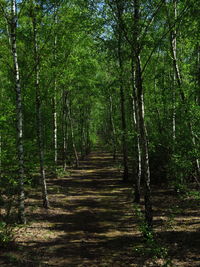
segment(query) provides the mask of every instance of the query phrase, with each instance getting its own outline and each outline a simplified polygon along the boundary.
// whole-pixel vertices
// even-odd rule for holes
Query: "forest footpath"
[[[51,207],[47,212],[43,209],[39,189],[34,189],[28,193],[27,208],[28,226],[15,228],[15,245],[1,251],[0,266],[109,266],[163,266],[166,261],[161,254],[150,251],[159,247],[147,248],[138,226],[140,220],[136,214],[136,208],[133,204],[132,185],[123,183],[118,165],[114,163],[110,154],[105,152],[93,152],[83,161],[78,169],[72,169],[61,177],[48,179],[49,197]],[[176,266],[200,266],[200,222],[199,203],[191,197],[184,199],[176,196],[171,189],[153,188],[153,194],[155,225],[155,232],[160,246],[166,249],[169,262]]]

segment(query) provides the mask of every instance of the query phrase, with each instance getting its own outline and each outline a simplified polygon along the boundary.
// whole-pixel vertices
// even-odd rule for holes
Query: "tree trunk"
[[[63,91],[63,118],[62,123],[63,139],[63,167],[64,171],[66,171],[67,165],[67,116],[66,112],[67,114],[66,105],[66,93],[67,92]]]
[[[136,131],[137,135],[136,141],[137,143],[137,159],[136,163],[137,167],[135,168],[136,167],[132,168],[137,170],[135,172],[133,175],[134,175],[135,184],[134,197],[134,202],[139,203],[140,203],[141,193],[141,176],[142,172],[141,153],[141,147],[139,135],[139,117],[137,103],[136,89],[135,80],[135,76],[134,57],[134,50],[132,53],[132,58],[131,62],[132,68],[132,84],[133,92],[132,103],[133,115],[134,127]]]
[[[174,72],[173,79],[173,108],[172,123],[172,133],[173,141],[173,145],[175,148],[176,134],[176,96],[175,83],[176,77]]]
[[[80,147],[81,159],[83,160],[85,156],[85,151],[84,136],[84,108],[80,107],[79,112],[80,121],[79,122],[79,129],[80,143]]]
[[[144,187],[145,209],[145,220],[150,230],[152,227],[153,222],[152,207],[151,196],[150,179],[149,156],[148,149],[147,132],[144,119],[144,94],[142,76],[141,66],[140,53],[139,37],[140,33],[140,0],[134,0],[134,31],[133,35],[134,39],[135,65],[135,82],[136,90],[137,108],[138,120],[139,142],[141,145],[141,161],[143,166],[142,171],[144,172],[141,177],[144,177]]]
[[[124,169],[123,174],[123,180],[125,183],[128,179],[128,158],[127,139],[127,131],[125,109],[125,100],[124,91],[123,66],[122,47],[122,28],[120,24],[121,22],[121,18],[123,11],[123,9],[121,5],[119,4],[117,4],[117,8],[118,28],[118,55],[119,69],[119,73],[120,93],[120,99],[121,113],[122,133],[122,141],[123,161],[123,165]]]
[[[116,131],[114,122],[113,117],[113,109],[112,96],[109,96],[109,108],[110,118],[110,122],[112,131],[112,135],[113,151],[113,160],[117,159],[116,158],[116,149],[117,151],[116,146],[117,146],[116,141]]]
[[[187,116],[188,113],[188,109],[186,105],[186,98],[184,92],[182,88],[182,82],[179,65],[178,66],[177,53],[177,44],[176,31],[171,30],[170,33],[170,38],[171,52],[175,74],[176,79],[180,95],[181,100],[184,105],[184,111]],[[186,122],[190,131],[191,139],[192,144],[194,149],[196,149],[196,141],[193,130],[193,127],[190,121],[189,122],[188,118]],[[199,159],[196,157],[195,159],[196,171],[198,175],[199,177],[200,175],[200,166]],[[177,17],[177,0],[173,0],[174,19],[178,18]],[[169,26],[171,29],[171,22],[169,17],[168,15]]]
[[[19,175],[19,197],[18,216],[19,222],[24,224],[26,223],[25,210],[24,199],[25,201],[24,188],[24,156],[23,135],[23,122],[22,101],[22,94],[21,90],[20,77],[18,61],[17,46],[16,32],[17,28],[17,19],[16,0],[11,0],[11,14],[10,33],[10,37],[12,53],[14,66],[15,85],[16,95],[16,110],[17,132],[17,149],[18,153]]]
[[[54,89],[53,106],[53,139],[54,155],[54,173],[57,178],[57,165],[58,157],[57,152],[58,148],[57,141],[57,102],[56,95],[57,87],[57,83],[55,79],[54,84]]]
[[[136,79],[137,95],[138,115],[138,119],[139,135],[141,147],[141,159],[144,170],[144,174],[141,176],[144,176],[144,188],[145,208],[145,215],[146,223],[151,230],[152,226],[152,219],[153,221],[152,212],[151,192],[150,183],[150,175],[149,160],[148,145],[147,136],[147,132],[144,119],[144,104],[143,87],[142,80],[141,67],[140,58],[139,56],[137,62]]]
[[[72,142],[72,145],[75,159],[76,167],[79,167],[79,161],[77,152],[74,138],[74,133],[73,124],[72,120],[70,107],[69,102],[68,98],[67,100],[66,98],[67,107],[67,111],[69,122],[70,129]]]
[[[57,91],[57,84],[56,69],[54,69],[54,88],[53,105],[53,138],[54,156],[54,170],[56,177],[57,175],[57,171],[58,153],[57,134],[58,127],[57,126],[57,97],[56,99]],[[56,67],[57,55],[57,34],[55,30],[54,43],[54,67]],[[55,26],[57,23],[57,16],[55,13]],[[56,13],[56,10],[55,11]]]
[[[196,101],[197,105],[199,105],[200,107],[200,45],[198,42],[197,47],[197,94]]]
[[[37,132],[37,137],[39,154],[40,166],[40,172],[42,189],[43,205],[44,208],[49,208],[49,204],[48,197],[46,181],[44,163],[44,150],[43,145],[42,126],[41,105],[40,87],[39,80],[39,61],[38,50],[37,29],[36,14],[33,6],[33,15],[32,19],[33,27],[34,49],[35,70],[35,82],[36,102],[36,114],[37,126],[36,124]]]

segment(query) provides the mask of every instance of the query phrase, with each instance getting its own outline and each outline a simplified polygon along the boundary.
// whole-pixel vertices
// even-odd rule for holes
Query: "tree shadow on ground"
[[[20,260],[20,266],[88,266],[117,266],[161,266],[147,264],[147,256],[141,254],[135,253],[135,247],[144,245],[144,241],[138,230],[138,220],[134,215],[132,185],[122,183],[122,178],[118,169],[114,167],[112,157],[107,153],[100,153],[96,152],[91,154],[88,158],[83,161],[78,169],[74,170],[72,168],[70,177],[56,178],[48,178],[49,197],[51,205],[51,210],[45,211],[39,203],[39,193],[36,191],[29,194],[30,199],[28,205],[29,207],[28,214],[31,224],[25,229],[20,230],[17,241],[20,250],[14,252]],[[184,230],[179,227],[176,220],[176,227],[172,230],[167,229],[163,226],[171,215],[171,207],[176,207],[178,202],[177,198],[171,189],[165,189],[153,188],[153,198],[155,221],[155,230],[159,239],[169,248],[169,252],[172,257],[180,263],[193,260],[193,266],[198,266],[198,249],[200,245],[199,241],[200,237],[198,233],[190,229]],[[183,206],[179,212],[174,209],[177,220],[183,217],[185,225],[197,227],[199,221],[191,221],[190,224],[186,221],[187,217],[193,216],[194,218],[199,219],[196,207],[191,206],[191,202],[187,202],[187,210],[183,210]],[[11,265],[0,265],[3,266],[18,266],[15,264]]]

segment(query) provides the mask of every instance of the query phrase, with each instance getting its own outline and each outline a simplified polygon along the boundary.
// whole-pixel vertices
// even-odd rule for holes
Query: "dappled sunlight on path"
[[[133,218],[133,210],[131,196],[131,186],[122,184],[119,170],[115,168],[111,156],[107,153],[92,153],[87,160],[81,162],[81,166],[76,170],[72,170],[70,177],[52,179],[48,181],[50,195],[51,209],[44,215],[40,209],[31,210],[34,215],[34,222],[31,227],[35,229],[35,235],[37,232],[42,238],[31,238],[24,234],[20,235],[21,245],[30,247],[32,255],[38,261],[49,266],[138,266],[132,262],[131,250],[132,246],[138,242],[139,237],[139,233],[132,229],[136,229]],[[37,229],[39,220],[41,223],[41,229]],[[120,263],[122,255],[125,262]]]
[[[27,213],[29,224],[21,228],[16,227],[16,248],[10,250],[8,256],[4,253],[0,260],[0,267],[19,266],[35,267],[52,266],[108,267],[133,266],[143,267],[154,266],[163,266],[163,259],[154,257],[148,253],[144,254],[145,242],[138,230],[138,220],[135,215],[133,201],[132,183],[126,184],[122,182],[122,178],[117,163],[113,161],[111,155],[105,152],[93,152],[86,159],[82,161],[78,169],[71,169],[61,177],[48,179],[48,188],[51,207],[48,211],[42,208],[40,189],[36,188],[28,192],[27,203]],[[167,248],[175,266],[188,267],[200,267],[200,259],[199,255],[200,239],[199,230],[200,225],[199,204],[195,199],[187,198],[183,200],[176,196],[171,188],[153,187],[154,229],[159,242]],[[143,209],[143,205],[139,206]]]

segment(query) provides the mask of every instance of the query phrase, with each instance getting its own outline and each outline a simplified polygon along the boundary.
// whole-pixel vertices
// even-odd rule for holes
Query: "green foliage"
[[[9,245],[13,240],[14,239],[13,232],[13,227],[9,225],[2,221],[0,221],[0,247],[5,247],[9,246]]]
[[[5,177],[1,177],[0,184],[0,195],[1,193],[0,202],[0,209],[4,210],[5,211],[3,217],[6,222],[12,221],[13,214],[15,218],[15,213],[14,208],[16,205],[17,197],[18,193],[19,185],[15,176],[3,176]]]
[[[135,247],[134,249],[137,253],[141,254],[141,253],[145,256],[147,256],[155,260],[158,259],[163,259],[164,261],[163,265],[162,266],[168,267],[172,266],[172,263],[169,257],[168,250],[166,247],[162,246],[158,240],[156,239],[155,235],[152,230],[150,230],[144,219],[144,215],[141,210],[139,206],[139,205],[134,204],[135,215],[138,221],[138,227],[141,234],[143,235],[145,242],[144,246]]]
[[[24,184],[30,188],[39,185],[39,158],[37,136],[36,100],[34,44],[33,39],[34,34],[31,15],[36,14],[39,62],[39,86],[41,101],[42,130],[44,153],[44,164],[47,171],[47,176],[52,174],[57,168],[57,175],[62,177],[67,174],[61,169],[65,160],[68,166],[73,164],[76,152],[82,159],[97,145],[110,151],[121,153],[123,149],[122,139],[123,135],[120,104],[120,75],[122,74],[124,93],[125,116],[127,132],[125,138],[127,143],[129,162],[137,169],[137,128],[134,123],[133,101],[135,81],[133,81],[131,60],[135,60],[131,51],[135,43],[133,34],[134,24],[133,15],[134,9],[131,1],[110,1],[112,8],[108,5],[108,1],[71,1],[34,1],[34,7],[32,1],[17,1],[19,16],[17,26],[17,48],[22,92],[24,161],[26,178]],[[144,91],[145,121],[148,134],[148,140],[152,181],[158,184],[169,182],[175,189],[178,194],[189,194],[188,187],[191,180],[197,172],[196,159],[200,158],[199,132],[200,102],[199,87],[200,89],[199,34],[200,21],[198,16],[199,6],[192,0],[181,18],[177,20],[172,30],[176,30],[177,62],[181,76],[181,85],[178,84],[171,51],[169,24],[174,22],[173,1],[167,1],[156,11],[159,1],[142,1],[141,15],[139,24],[142,76]],[[10,27],[1,13],[0,20],[0,126],[0,166],[1,170],[0,191],[1,195],[0,204],[9,217],[16,202],[19,186],[18,182],[19,172],[17,151],[16,124],[16,99],[12,53],[10,49],[9,31]],[[122,4],[122,21],[125,31],[121,31],[122,37],[121,43],[122,71],[119,66],[118,41],[120,26],[115,15],[117,4]],[[55,149],[53,145],[54,132],[53,119],[54,112],[57,116],[58,167],[54,162]],[[141,223],[140,230],[147,238],[147,242],[153,250],[154,239],[153,234],[147,230],[147,226]],[[3,6],[7,14],[6,18],[10,18],[10,10],[9,1],[3,1]],[[177,13],[181,14],[183,7],[183,0],[177,3]],[[173,117],[175,117],[175,140],[173,136]],[[64,151],[64,141],[66,141],[66,151]]]
[[[185,194],[189,197],[191,197],[195,199],[196,200],[200,200],[200,192],[195,190],[190,190]]]
[[[57,172],[58,177],[65,177],[70,176],[70,172],[65,170],[62,169],[64,168],[59,168],[58,167]]]
[[[172,230],[175,222],[175,220],[176,216],[180,215],[183,211],[178,205],[176,205],[174,206],[168,210],[169,214],[167,219],[166,224],[167,229],[172,228]]]

